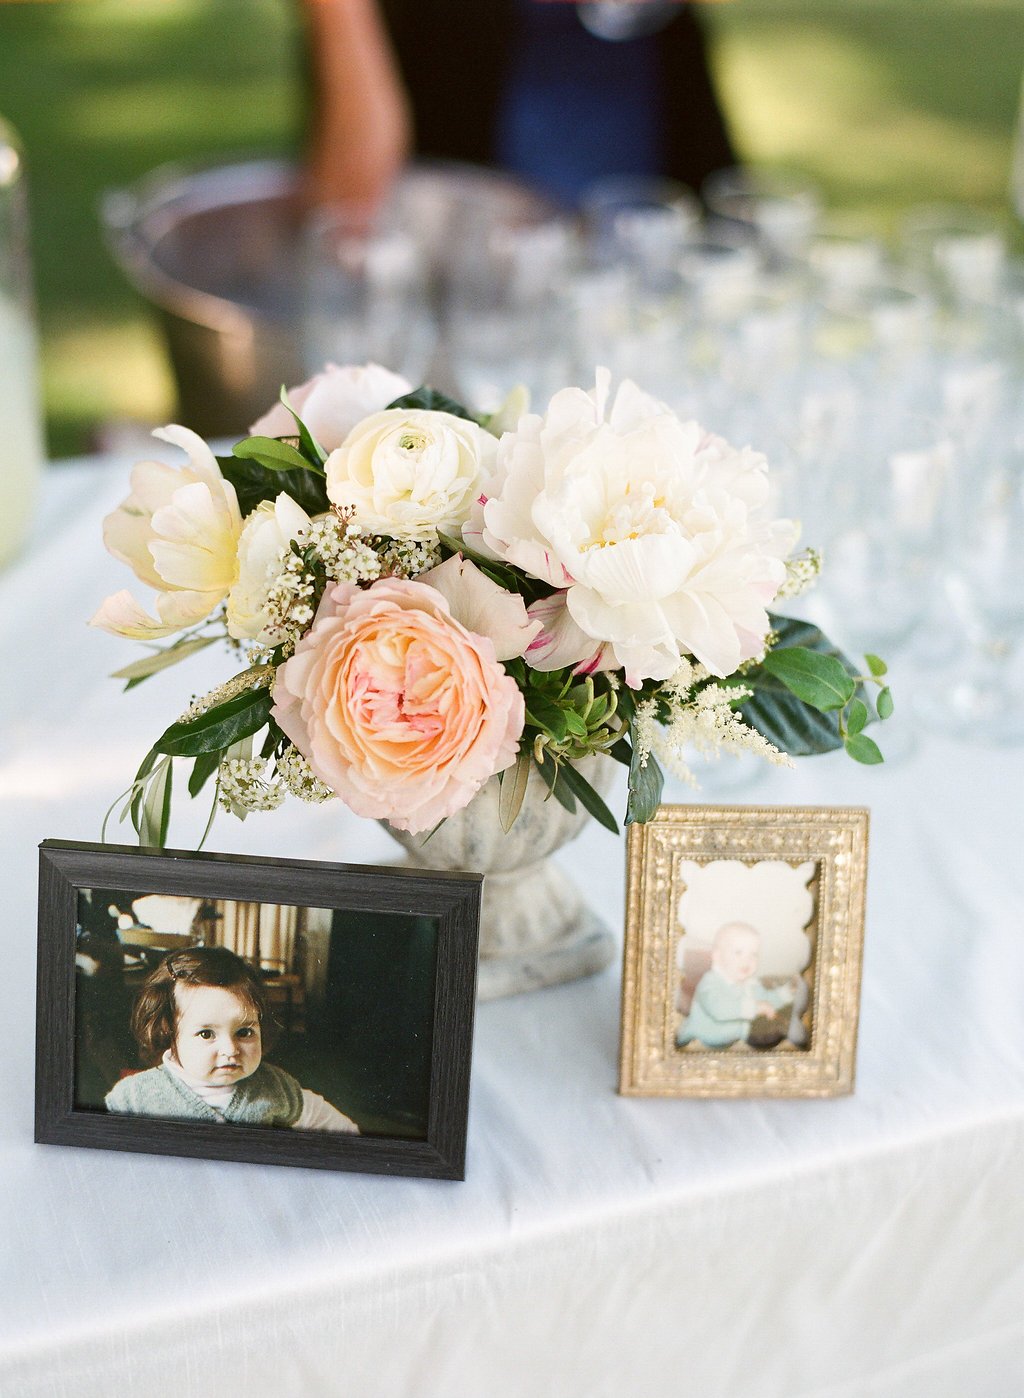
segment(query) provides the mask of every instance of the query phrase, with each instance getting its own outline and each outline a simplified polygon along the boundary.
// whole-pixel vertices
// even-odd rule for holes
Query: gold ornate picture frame
[[[853,1091],[863,936],[869,812],[860,808],[726,807],[662,806],[649,824],[630,826],[627,847],[627,910],[624,961],[619,1091],[626,1095],[680,1097],[820,1097],[842,1095]]]

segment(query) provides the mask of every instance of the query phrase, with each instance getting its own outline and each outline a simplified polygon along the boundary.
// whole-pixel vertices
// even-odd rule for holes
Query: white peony
[[[349,434],[342,446],[330,454],[326,463],[328,497],[335,505],[353,508],[360,527],[367,532],[412,540],[428,540],[438,530],[459,532],[470,513],[482,480],[493,470],[498,442],[477,424],[445,412],[415,409],[390,409],[367,416]]]
[[[310,525],[310,518],[304,509],[283,491],[275,501],[264,501],[246,518],[237,547],[238,575],[227,596],[226,608],[227,628],[230,635],[237,640],[251,640],[274,645],[279,638],[267,633],[270,620],[267,611],[268,592],[278,574],[282,551]]]
[[[329,452],[340,446],[353,427],[362,419],[411,392],[412,386],[405,378],[377,364],[339,366],[329,363],[323,371],[302,384],[287,390],[289,401],[320,445]],[[277,403],[250,428],[251,434],[273,437],[294,436],[297,430],[294,417],[282,403]]]
[[[175,467],[154,461],[138,462],[131,473],[131,495],[103,521],[103,538],[110,553],[130,566],[140,580],[157,590],[154,618],[125,590],[107,599],[89,624],[118,634],[140,639],[157,639],[199,622],[223,601],[237,577],[237,547],[242,524],[234,487],[222,477],[212,450],[198,435],[179,425],[155,430],[154,436],[180,447],[189,456],[188,466]]]
[[[608,404],[609,374],[601,369],[593,394],[569,388],[554,395],[544,416],[528,415],[501,440],[495,477],[483,490],[484,502],[467,534],[478,532],[484,548],[560,590],[529,610],[544,626],[527,651],[527,660],[537,669],[623,667],[629,685],[671,677],[685,655],[693,655],[717,675],[726,676],[760,652],[770,622],[766,611],[785,576],[784,560],[796,538],[793,524],[764,517],[769,491],[764,457],[749,449],[738,450],[693,422],[681,422],[668,408],[626,380]]]

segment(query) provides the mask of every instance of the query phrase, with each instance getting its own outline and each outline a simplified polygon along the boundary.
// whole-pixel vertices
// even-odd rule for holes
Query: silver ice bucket
[[[111,251],[129,280],[159,312],[177,385],[179,418],[205,436],[229,436],[243,432],[277,397],[281,385],[299,382],[315,367],[302,362],[302,251],[304,218],[295,166],[267,159],[191,171],[163,166],[130,188],[107,193],[101,215]],[[411,166],[392,197],[442,281],[451,235],[473,218],[537,220],[551,211],[548,203],[513,180],[482,168],[448,161]]]

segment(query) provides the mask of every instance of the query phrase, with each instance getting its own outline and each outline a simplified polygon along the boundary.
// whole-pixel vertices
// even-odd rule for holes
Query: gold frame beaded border
[[[619,1092],[627,1095],[706,1098],[839,1096],[853,1091],[863,943],[869,815],[865,808],[800,808],[661,806],[651,822],[629,827],[627,847],[627,895],[621,1026]],[[810,1046],[801,1049],[786,1041],[776,1049],[761,1052],[739,1042],[727,1049],[675,1048],[674,997],[679,898],[686,888],[678,867],[683,859],[704,863],[726,859],[753,865],[764,860],[815,861],[815,909],[811,924],[812,960],[804,976],[810,981]]]

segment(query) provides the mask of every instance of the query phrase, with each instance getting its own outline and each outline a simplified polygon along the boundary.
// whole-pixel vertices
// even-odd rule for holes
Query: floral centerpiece
[[[117,673],[131,686],[220,639],[239,654],[237,674],[193,703],[155,740],[124,802],[142,844],[164,845],[175,762],[187,759],[192,797],[212,781],[217,804],[239,816],[279,806],[288,794],[313,803],[337,796],[356,813],[410,832],[431,832],[498,776],[501,828],[512,828],[533,769],[563,807],[582,808],[613,831],[619,823],[579,764],[602,753],[629,768],[625,822],[649,820],[660,801],[663,763],[688,779],[692,752],[747,751],[776,763],[842,746],[861,763],[883,760],[864,726],[892,711],[883,662],[869,655],[860,674],[815,627],[773,610],[812,581],[820,562],[812,550],[796,551],[795,525],[771,517],[766,459],[685,421],[628,380],[614,390],[602,370],[592,391],[566,387],[535,413],[516,394],[490,419],[374,365],[328,369],[277,403],[224,458],[183,426],[155,433],[185,453],[183,466],[141,461],[132,471],[130,495],[104,522],[104,543],[156,593],[152,614],[125,591],[106,599],[91,624],[147,643],[150,653]]]

